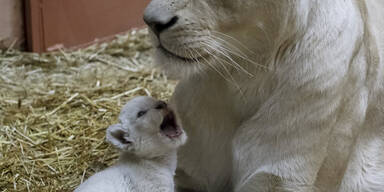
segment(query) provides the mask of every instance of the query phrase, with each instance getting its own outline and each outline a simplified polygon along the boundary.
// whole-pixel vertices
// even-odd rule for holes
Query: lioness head
[[[202,71],[209,69],[219,71],[226,71],[234,69],[243,70],[245,66],[250,64],[259,65],[265,65],[272,52],[275,51],[278,44],[300,27],[297,18],[303,18],[299,15],[305,15],[307,11],[308,2],[300,0],[152,0],[145,12],[144,19],[150,28],[150,33],[155,49],[155,59],[157,64],[173,74],[177,74],[184,75]]]

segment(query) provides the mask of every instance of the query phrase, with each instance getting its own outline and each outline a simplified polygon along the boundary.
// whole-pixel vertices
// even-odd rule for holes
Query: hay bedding
[[[111,164],[116,160],[117,154],[105,141],[105,128],[114,123],[122,105],[131,98],[138,95],[150,95],[162,99],[167,99],[171,94],[174,88],[175,82],[167,80],[165,76],[154,71],[150,66],[150,45],[147,39],[146,30],[136,30],[125,35],[119,36],[112,42],[92,46],[88,48],[72,52],[60,51],[56,53],[40,55],[20,52],[10,49],[0,51],[0,191],[71,191],[89,176]]]

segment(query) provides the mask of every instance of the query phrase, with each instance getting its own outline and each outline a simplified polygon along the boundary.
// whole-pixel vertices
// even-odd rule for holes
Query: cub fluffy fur
[[[111,126],[107,129],[107,141],[121,151],[119,162],[115,165],[105,170],[94,175],[78,187],[74,192],[170,192],[174,192],[174,185],[173,178],[177,162],[177,148],[186,142],[186,136],[183,131],[179,126],[173,111],[170,110],[165,103],[149,97],[137,97],[126,104],[123,108],[119,117],[119,123]]]
[[[203,1],[187,0],[152,0],[147,9],[144,18],[151,27],[151,35],[155,49],[156,63],[171,75],[181,79],[171,101],[175,105],[190,139],[180,152],[176,181],[180,189],[215,192],[232,191],[238,192],[275,191],[371,192],[384,190],[384,21],[384,0],[207,0]]]

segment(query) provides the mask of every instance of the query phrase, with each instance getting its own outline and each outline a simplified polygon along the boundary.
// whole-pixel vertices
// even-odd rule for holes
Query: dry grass
[[[117,156],[114,150],[104,142],[105,128],[115,122],[121,107],[126,101],[135,96],[150,94],[156,98],[166,99],[170,96],[174,88],[175,82],[168,81],[164,75],[155,72],[150,66],[150,46],[146,37],[146,30],[134,31],[129,34],[117,37],[115,41],[72,52],[61,51],[56,53],[41,55],[24,53],[13,50],[0,51],[0,192],[11,191],[71,191],[84,179],[88,177],[93,173],[113,163]]]

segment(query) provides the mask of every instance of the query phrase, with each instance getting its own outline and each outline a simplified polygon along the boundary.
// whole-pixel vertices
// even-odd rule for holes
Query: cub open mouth
[[[172,138],[171,139],[179,137],[183,133],[179,126],[177,124],[174,112],[170,111],[169,111],[167,115],[164,117],[163,121],[160,126],[161,133],[168,137],[168,138]]]

